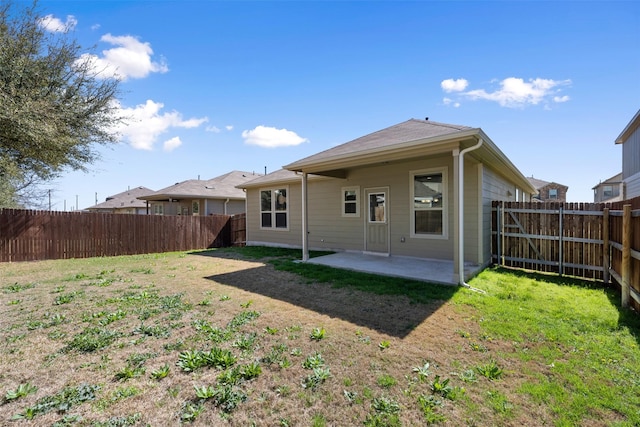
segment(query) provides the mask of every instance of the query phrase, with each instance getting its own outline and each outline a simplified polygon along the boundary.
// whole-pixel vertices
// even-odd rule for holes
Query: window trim
[[[154,203],[153,206],[154,215],[164,215],[164,204],[162,203]]]
[[[360,186],[350,186],[346,187],[341,187],[341,201],[340,205],[341,209],[341,217],[357,218],[361,217],[360,216],[360,200],[361,202]],[[356,213],[346,213],[345,208],[347,201],[345,199],[345,193],[348,191],[354,191],[356,194],[356,201],[349,201],[348,203],[354,203],[356,208]]]
[[[286,186],[281,186],[264,188],[260,188],[258,192],[259,222],[259,227],[261,230],[282,231],[289,231],[290,223],[290,216],[289,211],[290,203],[289,199],[290,195],[289,186],[285,185]],[[276,211],[276,197],[275,192],[279,190],[285,190],[287,195],[286,205],[286,209]],[[271,211],[262,211],[262,199],[261,194],[268,190],[271,194]],[[276,227],[276,213],[282,213],[284,212],[286,216],[286,227]],[[271,215],[271,227],[266,227],[262,225],[262,218],[263,214],[269,212]]]
[[[409,234],[410,238],[444,240],[448,239],[449,217],[448,213],[449,207],[448,166],[416,170],[409,171],[410,201],[410,222],[409,220],[410,227]],[[443,190],[442,197],[442,208],[429,208],[442,211],[442,234],[421,234],[415,232],[415,189],[414,181],[416,176],[441,173],[442,175],[442,186]]]
[[[548,198],[553,200],[557,200],[558,198],[558,189],[556,188],[549,188],[548,191]],[[552,194],[553,191],[553,196]]]

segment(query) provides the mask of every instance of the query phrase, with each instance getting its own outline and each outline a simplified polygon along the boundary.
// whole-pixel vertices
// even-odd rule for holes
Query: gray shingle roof
[[[154,191],[143,186],[139,186],[117,194],[107,197],[105,202],[86,208],[88,210],[118,209],[133,208],[142,208],[146,207],[146,202],[137,198],[143,196],[153,193]]]
[[[236,187],[261,175],[250,172],[237,171],[233,171],[226,174],[207,180],[187,180],[162,189],[143,197],[146,200],[154,200],[195,198],[218,199],[246,199],[243,190]]]
[[[394,145],[415,141],[449,135],[453,136],[457,133],[465,132],[474,129],[466,126],[447,124],[426,120],[411,119],[406,121],[358,138],[297,161],[284,167],[287,169],[295,169],[297,164],[303,164],[311,162],[319,162],[330,159],[335,157],[356,155],[360,152],[365,152],[373,150],[385,148],[392,149]]]

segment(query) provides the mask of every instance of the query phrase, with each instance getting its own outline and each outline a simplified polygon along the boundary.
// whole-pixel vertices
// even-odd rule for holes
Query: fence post
[[[563,256],[564,258],[563,249],[563,215],[564,217],[563,205],[560,205],[559,210],[559,248],[558,252],[559,264],[559,273],[561,276],[564,274],[563,267]]]
[[[609,208],[604,208],[603,213],[602,235],[603,245],[603,282],[607,285],[610,281],[610,263],[609,234]]]
[[[498,265],[502,265],[502,253],[501,255],[502,247],[502,231],[501,227],[502,221],[501,222],[502,208],[502,202],[498,202],[496,208],[496,229],[497,233],[496,237],[497,253],[497,261]]]
[[[621,307],[625,308],[629,307],[630,297],[631,249],[631,205],[626,203],[623,207],[623,221],[622,250],[622,272],[621,276],[622,280],[621,287],[622,294],[621,299]]]

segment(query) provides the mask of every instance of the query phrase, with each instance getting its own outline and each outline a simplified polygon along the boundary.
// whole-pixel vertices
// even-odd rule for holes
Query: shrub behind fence
[[[172,216],[43,211],[4,209],[0,209],[0,262],[31,261],[35,260],[81,258],[190,250],[229,246],[233,245],[232,234],[242,236],[237,230],[232,230],[232,217],[228,215],[196,216]],[[235,228],[243,228],[245,223],[236,221]]]

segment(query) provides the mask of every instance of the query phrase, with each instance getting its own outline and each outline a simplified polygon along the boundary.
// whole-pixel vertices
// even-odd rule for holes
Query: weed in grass
[[[502,415],[507,416],[511,415],[514,407],[508,400],[506,396],[502,393],[498,391],[487,391],[487,401],[490,407],[497,413]]]
[[[18,305],[23,301],[19,299],[14,299],[16,300],[11,300],[6,304],[9,305]]]
[[[219,301],[227,301],[231,299],[228,295],[221,295],[219,299]]]
[[[169,328],[170,327],[158,325],[152,326],[147,326],[141,323],[141,325],[134,329],[132,334],[138,334],[146,336],[149,336],[157,338],[166,338],[170,336],[171,332]]]
[[[93,385],[83,384],[77,387],[67,387],[57,394],[46,396],[38,400],[34,405],[27,408],[22,412],[15,415],[11,418],[16,420],[23,419],[31,420],[38,415],[47,413],[52,411],[56,411],[62,413],[66,412],[74,406],[84,402],[96,399],[96,392],[100,390],[100,385]]]
[[[445,397],[452,391],[452,387],[449,385],[450,379],[443,379],[438,375],[436,375],[433,382],[431,384],[431,389],[433,393],[441,395]]]
[[[11,336],[7,336],[6,340],[8,344],[9,343],[14,343],[25,338],[26,336],[26,334],[22,333],[24,334],[18,334]]]
[[[376,379],[376,382],[380,387],[385,388],[390,388],[396,385],[397,384],[397,380],[392,376],[387,374],[383,374]]]
[[[156,369],[151,371],[150,374],[151,378],[158,380],[164,379],[165,378],[169,375],[170,371],[170,366],[167,364],[164,365]]]
[[[329,368],[322,367],[318,367],[313,369],[313,373],[308,375],[304,378],[302,383],[302,387],[306,389],[315,390],[330,377],[330,372]]]
[[[73,337],[72,341],[65,347],[65,351],[75,350],[81,352],[92,352],[106,347],[112,344],[115,340],[121,336],[120,332],[112,331],[107,329],[95,327],[90,327],[81,332]]]
[[[138,388],[133,386],[127,386],[123,387],[119,387],[114,390],[110,393],[108,397],[101,399],[96,402],[96,407],[101,410],[104,410],[116,403],[131,397],[138,395],[143,391]]]
[[[473,369],[469,369],[464,371],[459,374],[458,375],[461,380],[467,383],[474,383],[478,381],[476,374],[476,373]]]
[[[179,394],[181,389],[180,390],[180,386],[172,386],[167,388],[167,392],[172,398],[176,398]]]
[[[312,420],[311,426],[314,427],[325,427],[327,424],[325,417],[321,414],[313,414],[311,422]]]
[[[470,333],[460,329],[456,329],[456,331],[455,331],[460,337],[465,338],[470,338],[471,336],[471,334]]]
[[[297,357],[301,356],[302,355],[302,351],[301,349],[296,347],[297,348],[293,348],[290,352],[290,355]]]
[[[182,407],[180,414],[180,421],[184,423],[190,423],[195,421],[205,410],[205,406],[201,403],[185,402]]]
[[[302,367],[305,369],[313,369],[324,366],[325,362],[321,354],[319,353],[315,353],[315,354],[307,356],[303,362],[302,363]]]
[[[424,365],[416,367],[413,368],[412,371],[417,374],[419,382],[423,382],[426,380],[430,373],[430,363],[425,361]]]
[[[200,306],[210,306],[211,304],[211,300],[209,299],[203,299],[197,304]]]
[[[140,367],[148,360],[157,357],[157,353],[148,352],[146,353],[137,353],[129,355],[126,360],[130,366]]]
[[[195,393],[197,398],[206,400],[207,399],[213,398],[216,394],[216,390],[211,386],[194,386]]]
[[[136,413],[131,415],[123,416],[112,417],[105,421],[104,422],[96,421],[91,424],[92,427],[125,427],[138,425],[142,417],[140,413]]]
[[[234,342],[232,346],[244,351],[253,351],[257,343],[258,335],[254,332],[240,335]]]
[[[59,340],[64,338],[68,335],[64,332],[60,331],[53,331],[47,334],[48,338],[52,339],[53,340]]]
[[[215,390],[213,399],[213,404],[225,413],[230,413],[237,408],[238,405],[246,400],[248,396],[242,390],[230,385],[225,385],[223,386],[218,386]]]
[[[270,351],[261,358],[260,361],[268,365],[272,365],[275,364],[281,367],[281,365],[286,359],[283,352],[287,351],[287,346],[283,344],[279,344],[271,347]]]
[[[442,423],[446,421],[446,417],[441,414],[436,412],[436,408],[442,406],[442,401],[439,400],[432,395],[425,395],[423,394],[418,397],[418,404],[423,414],[426,425],[430,425]]]
[[[278,329],[267,326],[265,329],[264,329],[267,334],[272,335],[276,335],[278,333]]]
[[[28,395],[36,392],[38,388],[35,386],[27,382],[28,383],[21,383],[16,389],[7,391],[5,395],[5,401],[16,400],[20,398],[25,397]]]
[[[228,329],[235,330],[259,317],[260,313],[256,311],[243,311],[237,315],[231,320],[227,326]]]
[[[2,288],[3,289],[3,293],[15,293],[20,292],[24,290],[30,289],[35,287],[36,285],[35,283],[23,285],[16,282],[12,285],[8,285]]]
[[[378,347],[382,350],[388,349],[390,346],[390,341],[384,340],[378,344]]]
[[[400,407],[398,403],[387,397],[375,397],[371,404],[371,409],[376,412],[368,414],[364,422],[365,427],[399,427],[402,425],[399,417]]]
[[[482,344],[476,343],[469,343],[469,348],[470,346],[471,350],[479,352],[487,352],[488,350],[488,348]]]
[[[81,416],[77,414],[66,414],[61,419],[57,421],[52,424],[52,427],[64,427],[71,426],[78,423],[82,420]]]
[[[282,397],[287,397],[290,395],[291,391],[291,390],[290,386],[286,385],[279,385],[281,386],[277,386],[275,390],[276,394],[277,394]]]
[[[118,320],[125,318],[127,314],[124,310],[119,309],[118,310],[114,312],[106,313],[102,316],[98,322],[99,325],[104,326],[108,325]]]
[[[130,379],[144,375],[145,371],[145,367],[134,367],[129,365],[124,367],[120,370],[116,372],[114,376],[115,380],[122,381],[126,381]]]
[[[84,295],[84,291],[76,291],[69,293],[60,295],[56,297],[53,304],[56,305],[60,305],[67,304],[75,300],[75,299]]]
[[[489,362],[489,363],[482,365],[476,367],[476,371],[481,375],[491,380],[495,380],[501,378],[503,374],[503,369],[498,366],[494,359]]]
[[[310,339],[315,341],[319,341],[323,339],[325,337],[326,333],[325,329],[320,327],[315,327],[312,331],[310,335]]]

